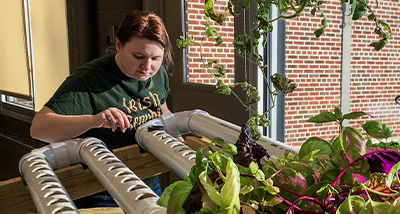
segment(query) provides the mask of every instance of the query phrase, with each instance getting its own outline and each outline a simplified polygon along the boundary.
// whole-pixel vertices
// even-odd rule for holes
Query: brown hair
[[[172,48],[167,31],[161,18],[157,15],[151,12],[145,11],[134,10],[126,15],[117,33],[117,37],[123,46],[127,42],[133,37],[143,38],[158,42],[162,44],[164,48],[164,59],[163,63],[166,68],[173,64],[172,59]]]

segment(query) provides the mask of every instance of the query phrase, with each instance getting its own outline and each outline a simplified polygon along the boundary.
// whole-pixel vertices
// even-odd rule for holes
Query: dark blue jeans
[[[118,207],[117,203],[114,200],[110,194],[106,191],[79,199],[73,201],[78,209],[86,208],[101,207]],[[157,177],[157,184],[151,189],[159,196],[161,196],[161,189],[159,180]]]

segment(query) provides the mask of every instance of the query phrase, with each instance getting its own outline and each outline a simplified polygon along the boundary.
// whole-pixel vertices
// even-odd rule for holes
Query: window
[[[23,107],[23,109],[39,110],[51,96],[61,83],[69,74],[68,39],[66,16],[66,2],[49,0],[35,1],[23,0],[19,1],[11,0],[2,0],[0,3],[0,26],[8,30],[0,33],[0,58],[5,61],[0,62],[0,93],[2,93],[1,104],[1,109],[2,113],[7,112],[6,108]]]
[[[6,103],[21,107],[29,109],[33,109],[33,101],[21,98],[17,98],[17,97],[3,95],[2,98],[2,102],[6,102]]]
[[[1,25],[8,29],[7,31],[2,33],[1,38],[2,42],[0,44],[2,52],[2,58],[8,60],[2,64],[1,69],[5,72],[1,74],[3,79],[6,83],[2,82],[2,86],[0,90],[2,92],[1,101],[6,105],[1,105],[2,110],[17,107],[21,107],[29,110],[33,110],[33,94],[31,46],[29,14],[28,1],[24,0],[18,1],[19,5],[14,1],[10,0],[1,2],[1,14],[0,12]],[[13,57],[3,57],[8,55]]]

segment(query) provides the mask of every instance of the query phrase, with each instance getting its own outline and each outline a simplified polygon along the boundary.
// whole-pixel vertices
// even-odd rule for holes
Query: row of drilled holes
[[[157,131],[159,132],[155,132],[154,136],[160,136],[159,140],[165,140],[164,144],[168,144],[175,143],[171,145],[171,148],[175,148],[180,147],[175,151],[180,152],[187,151],[183,153],[183,156],[186,156],[195,154],[197,153],[184,144],[178,141],[174,138],[167,134],[166,132],[162,131]],[[193,157],[189,157],[189,160],[195,159],[195,156],[191,156]]]
[[[29,168],[33,168],[31,172],[38,172],[36,179],[40,179],[38,184],[43,185],[40,191],[48,191],[44,194],[44,198],[54,197],[47,202],[47,207],[52,205],[56,206],[52,212],[54,214],[69,211],[75,211],[74,207],[63,206],[65,205],[57,206],[57,204],[64,203],[69,203],[69,200],[62,198],[53,198],[57,196],[65,197],[66,195],[64,191],[58,182],[55,182],[55,176],[56,176],[47,163],[42,157],[33,157],[26,160],[33,163],[28,164]],[[39,172],[41,169],[44,172]]]
[[[116,157],[107,150],[99,150],[100,149],[104,148],[104,146],[103,145],[97,146],[91,145],[95,146],[89,150],[92,152],[96,150],[100,151],[95,152],[94,156],[103,155],[97,159],[99,160],[97,161],[105,160],[104,165],[115,164],[109,167],[108,171],[116,170],[121,168],[126,169],[126,166],[122,165],[116,166],[116,164],[121,162],[116,158]],[[130,170],[120,172],[116,173],[115,177],[125,176],[128,178],[123,178],[121,182],[121,183],[125,183],[125,182],[138,180]],[[154,197],[158,197],[154,194],[150,193],[143,193],[145,194],[141,194],[135,198],[136,203],[137,202],[144,199]],[[147,188],[147,187],[140,184],[136,184],[128,187],[127,192],[131,192],[136,190],[143,189]],[[111,160],[106,160],[106,158],[108,158]]]

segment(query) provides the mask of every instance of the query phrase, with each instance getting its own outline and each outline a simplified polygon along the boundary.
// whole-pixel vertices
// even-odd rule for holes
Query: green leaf
[[[366,208],[360,211],[359,214],[389,214],[399,213],[400,210],[398,206],[393,205],[386,202],[378,202],[370,200],[369,200],[366,205],[364,205]]]
[[[201,149],[198,149],[196,153],[196,157],[195,162],[197,166],[201,165],[202,164],[203,156],[204,158],[203,153],[203,148],[199,148]]]
[[[357,0],[350,0],[351,8],[351,13],[352,15],[355,11],[357,4]]]
[[[218,205],[221,205],[222,203],[222,199],[220,194],[214,187],[209,177],[208,176],[206,171],[202,171],[199,177],[200,179],[200,181],[211,200]]]
[[[278,91],[280,91],[285,94],[291,93],[297,88],[297,84],[291,79],[284,75],[277,73],[276,73],[272,75],[271,74],[270,79],[273,84],[273,87]]]
[[[213,64],[217,63],[217,60],[212,60],[208,61],[207,65],[208,63],[208,66],[214,65]]]
[[[362,154],[364,154],[365,150],[364,138],[361,132],[357,129],[350,127],[344,127],[343,132],[343,141],[345,142],[344,147],[345,150],[347,154],[351,156],[352,160],[357,158]]]
[[[157,204],[161,206],[166,207],[168,206],[168,202],[170,198],[171,193],[175,187],[181,183],[185,182],[187,181],[177,181],[171,184],[167,187],[165,188],[157,202]]]
[[[263,181],[262,179],[262,181],[263,182],[258,184],[261,185],[256,188],[261,189],[262,189],[262,190],[267,192],[272,195],[275,195],[279,193],[280,191],[280,189],[279,188],[274,186],[273,184],[274,184],[272,179],[271,178],[265,179],[265,177]],[[258,180],[260,181],[261,181],[261,180]]]
[[[391,30],[388,24],[384,22],[381,21],[379,22],[382,27],[387,31],[389,35],[388,36],[384,36],[384,39],[389,39],[391,34]]]
[[[314,17],[315,15],[315,13],[317,8],[315,7],[311,10],[311,13]]]
[[[206,16],[209,16],[209,12],[213,9],[213,0],[205,0],[205,7],[204,12]]]
[[[367,12],[365,11],[355,10],[353,14],[352,19],[354,21],[359,19],[363,17],[363,15]]]
[[[214,165],[218,166],[222,166],[224,162],[223,162],[222,158],[224,158],[221,156],[223,155],[217,152],[216,152],[212,154],[210,158],[211,160],[214,164]]]
[[[206,165],[203,161],[205,154],[204,155],[204,150],[203,148],[199,148],[196,153],[196,157],[195,162],[196,164],[192,167],[188,176],[189,180],[193,185],[199,181],[199,177],[200,173],[206,169]],[[207,154],[211,151],[206,150],[206,154]]]
[[[358,213],[363,209],[365,202],[363,198],[357,195],[349,195],[341,204],[336,212],[338,214],[343,214]]]
[[[341,121],[343,116],[341,110],[337,107],[335,107],[334,112],[336,118]]]
[[[318,39],[323,33],[324,35],[325,28],[326,27],[322,27],[320,28],[315,31],[314,30],[314,34]]]
[[[337,121],[338,118],[336,118],[335,114],[334,114],[330,112],[326,111],[324,112],[323,112],[318,115],[311,118],[307,120],[307,122],[318,123],[325,123],[330,122]]]
[[[386,185],[387,187],[391,187],[392,185],[393,179],[398,176],[398,173],[400,169],[400,162],[399,162],[395,164],[388,173],[386,179]]]
[[[182,36],[180,36],[177,40],[176,38],[176,43],[177,47],[183,49],[187,47],[188,46],[189,46],[189,43],[187,39]],[[191,43],[190,43],[191,46],[193,44]]]
[[[302,172],[304,174],[314,174],[315,172],[313,168],[306,164],[307,163],[294,161],[286,165],[286,167],[291,168],[299,172]]]
[[[324,18],[321,20],[321,23],[325,29],[326,25],[327,27],[327,20],[328,19]]]
[[[241,188],[240,190],[240,194],[244,195],[245,194],[252,192],[254,190],[254,186],[250,185],[248,185],[246,186]]]
[[[214,73],[214,76],[219,77],[223,77],[221,76],[225,75],[226,71],[223,65],[217,65],[213,67],[215,68],[214,69],[217,71]]]
[[[280,2],[280,5],[278,5],[280,9],[282,12],[286,12],[288,9],[288,4],[287,6],[286,1],[277,1]],[[268,11],[267,9],[266,11]]]
[[[369,45],[373,47],[374,47],[374,49],[378,51],[385,47],[387,42],[386,39],[382,39],[378,42],[374,42]]]
[[[386,139],[392,136],[392,132],[388,126],[386,124],[379,121],[369,121],[362,125],[363,129],[367,132],[368,135],[373,137],[377,139],[381,139],[384,138]]]
[[[226,95],[230,95],[232,91],[232,89],[228,86],[221,80],[219,79],[216,85],[217,90],[215,91],[218,93]]]
[[[334,168],[330,168],[328,169],[323,171],[323,173],[321,175],[321,181],[327,182],[328,184],[332,184],[332,182],[336,179],[338,175],[341,171],[340,169]],[[328,190],[331,191],[333,191],[333,187],[332,190]]]
[[[371,139],[369,138],[368,137],[366,144],[367,147],[369,147],[373,146],[373,143]]]
[[[214,46],[217,46],[221,44],[222,42],[223,44],[223,38],[220,36],[219,35],[216,39],[216,44],[215,42]]]
[[[385,124],[385,126],[383,128],[383,136],[385,139],[389,139],[387,138],[392,137],[392,132],[390,128],[390,127]]]
[[[283,202],[283,199],[279,197],[276,196],[264,202],[266,203],[265,206],[267,206],[271,207],[279,204]]]
[[[207,27],[205,31],[207,35],[207,37],[211,38],[212,40],[214,37],[214,36],[217,32],[215,28]]]
[[[345,151],[344,144],[343,136],[343,132],[340,132],[338,137],[336,138],[335,139],[332,145],[337,151],[342,152],[340,151]]]
[[[230,209],[240,209],[239,192],[240,194],[240,184],[239,171],[236,165],[231,158],[227,158],[226,169],[226,179],[224,184],[222,188],[221,189],[221,194],[223,205],[224,205]]]
[[[235,155],[237,154],[237,147],[233,144],[229,143],[225,143],[227,144],[224,144],[222,149],[228,153],[228,154]]]
[[[253,36],[255,39],[259,39],[261,35],[259,31],[257,29],[253,29],[252,34],[253,32]]]
[[[265,175],[263,171],[259,169],[258,169],[254,175],[254,177],[255,177],[257,181],[264,181],[265,179]]]
[[[332,149],[328,142],[320,138],[316,137],[312,137],[308,139],[307,140],[307,141],[303,143],[299,151],[298,157],[301,159],[310,154],[313,154],[311,155],[312,157],[310,158],[315,158],[320,157],[324,155],[328,155],[330,154]]]
[[[219,137],[215,137],[212,141],[212,142],[210,143],[219,145],[223,145],[227,142],[223,139],[225,138]]]
[[[348,119],[348,120],[357,118],[363,116],[367,115],[372,117],[372,116],[362,111],[355,111],[357,112],[352,112],[344,115],[343,118],[344,119]]]
[[[239,55],[240,56],[245,56],[249,54],[251,50],[252,46],[252,42],[250,37],[248,35],[244,34],[238,36],[234,39],[233,43],[235,51],[235,53]]]
[[[255,163],[254,161],[250,163],[249,166],[248,166],[252,174],[254,175],[257,171],[259,169],[257,163]]]
[[[206,169],[206,164],[204,164],[197,166],[193,166],[191,169],[190,173],[189,174],[189,179],[190,181],[193,185],[199,181],[199,177],[200,173]]]
[[[170,214],[185,214],[186,211],[181,207],[188,196],[193,186],[188,182],[184,181],[177,181],[175,185],[173,187],[172,191],[166,193],[167,196],[168,194],[169,194],[169,198],[168,202],[167,213]],[[165,202],[160,201],[160,203],[166,204],[165,203]],[[167,198],[162,199],[165,201],[166,199]]]

